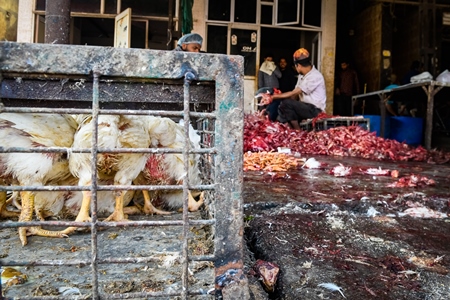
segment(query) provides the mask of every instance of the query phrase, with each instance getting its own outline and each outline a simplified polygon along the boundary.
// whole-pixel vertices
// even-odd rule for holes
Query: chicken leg
[[[202,192],[199,194],[200,196],[198,201],[195,200],[191,192],[192,191],[189,191],[188,196],[188,210],[191,212],[197,211],[203,204],[204,202],[204,192]]]
[[[7,196],[6,191],[2,191],[1,193],[0,191],[0,218],[6,218],[17,217],[21,214],[19,212],[15,212],[7,210]]]
[[[83,191],[82,193],[83,197],[82,202],[79,213],[78,214],[75,220],[75,222],[90,222],[91,220],[89,213],[90,211],[91,196],[91,192],[89,191]],[[77,231],[77,227],[69,227],[59,233],[66,235],[73,233],[76,229]]]
[[[153,206],[150,195],[148,190],[144,190],[142,191],[144,198],[144,203],[143,212],[148,215],[148,214],[167,215],[171,214],[171,212],[160,210]]]
[[[54,237],[58,238],[65,237],[69,237],[62,232],[54,231],[50,231],[42,229],[41,227],[36,226],[34,227],[19,227],[19,239],[24,247],[27,243],[27,236],[34,235],[42,236],[47,237]],[[19,222],[26,222],[31,221],[34,209],[34,203],[35,197],[34,193],[25,191],[21,192],[22,206],[22,210],[19,218]]]
[[[114,221],[118,222],[123,221],[128,221],[128,220],[124,212],[123,203],[124,205],[124,197],[126,193],[126,191],[121,191],[119,195],[116,197],[115,202],[115,208],[113,213],[106,219],[105,218],[105,222]]]

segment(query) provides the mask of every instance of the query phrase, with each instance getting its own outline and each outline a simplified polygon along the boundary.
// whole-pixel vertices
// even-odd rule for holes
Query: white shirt
[[[301,101],[306,103],[310,103],[314,105],[323,111],[325,111],[326,103],[326,91],[324,79],[323,75],[312,65],[312,69],[305,75],[299,74],[297,83],[295,88],[299,88],[302,90],[302,94],[300,96]]]

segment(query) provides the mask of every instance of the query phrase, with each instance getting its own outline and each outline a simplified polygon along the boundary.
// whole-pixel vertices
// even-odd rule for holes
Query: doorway
[[[295,29],[265,27],[261,27],[260,60],[259,64],[261,63],[267,53],[270,53],[274,55],[274,60],[278,63],[281,58],[285,58],[289,66],[293,67],[293,61],[292,57],[294,52],[298,49],[302,47],[306,48],[310,53],[313,63],[317,65],[318,51],[319,47],[317,47],[318,37],[318,33],[314,31],[307,31]]]

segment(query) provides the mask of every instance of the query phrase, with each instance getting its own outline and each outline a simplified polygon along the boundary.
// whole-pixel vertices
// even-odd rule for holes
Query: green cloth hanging
[[[181,2],[182,16],[182,34],[186,34],[191,32],[193,28],[193,20],[192,9],[194,0],[182,0]]]

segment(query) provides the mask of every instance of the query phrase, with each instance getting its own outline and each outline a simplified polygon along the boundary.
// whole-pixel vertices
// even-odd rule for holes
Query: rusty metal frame
[[[7,95],[3,81],[0,92],[0,112],[85,113],[92,114],[95,125],[99,114],[148,114],[166,116],[182,116],[184,119],[186,139],[190,117],[195,116],[214,120],[214,147],[199,150],[183,149],[98,149],[96,127],[93,136],[93,149],[73,149],[69,150],[92,153],[93,185],[88,187],[70,186],[51,187],[52,190],[91,190],[93,194],[93,207],[96,212],[96,192],[101,190],[182,189],[185,198],[182,221],[138,221],[107,223],[98,221],[95,212],[90,223],[50,221],[42,222],[10,222],[0,223],[0,228],[42,225],[90,227],[92,259],[59,261],[48,260],[30,261],[8,261],[0,258],[0,266],[14,266],[92,265],[92,299],[111,299],[180,296],[182,300],[202,293],[189,290],[187,267],[189,261],[213,261],[215,268],[215,299],[249,299],[247,279],[243,270],[243,208],[242,193],[243,175],[242,171],[243,153],[243,58],[239,56],[232,56],[132,49],[0,42],[0,80],[9,76],[28,78],[35,77],[84,77],[93,76],[91,108],[75,108],[66,102],[64,108],[58,108],[58,99],[46,107],[5,107],[2,102]],[[182,291],[175,293],[156,292],[100,295],[98,288],[98,265],[110,263],[131,263],[152,261],[152,257],[102,259],[97,257],[97,246],[96,233],[98,227],[153,226],[168,226],[178,225],[183,227],[183,241],[182,254],[183,260]],[[119,152],[182,153],[185,159],[185,171],[189,167],[187,158],[190,153],[201,153],[212,154],[214,158],[213,166],[214,183],[192,187],[187,177],[181,186],[97,186],[96,166],[95,162],[97,152]],[[100,77],[129,79],[129,81],[158,79],[183,81],[183,111],[114,109],[101,109],[99,103]],[[187,249],[187,234],[190,226],[196,224],[214,225],[214,255],[189,256]],[[205,220],[188,220],[187,199],[188,188],[194,188],[214,191],[213,208],[214,219]],[[191,92],[194,80],[197,84],[206,81],[215,81],[214,112],[192,112]],[[0,152],[68,152],[67,148],[41,148],[29,149],[15,148],[7,149],[0,146]],[[46,190],[50,187],[0,186],[0,190]],[[20,298],[23,299],[67,299],[67,297],[47,297]]]

